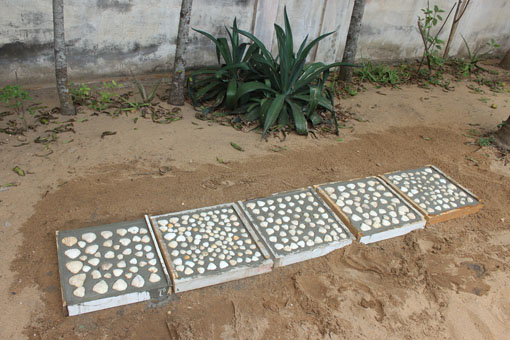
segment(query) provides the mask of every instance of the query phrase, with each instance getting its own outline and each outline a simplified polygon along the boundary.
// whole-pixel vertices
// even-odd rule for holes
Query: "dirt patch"
[[[206,126],[200,130],[190,123],[192,112],[184,110],[184,120],[164,127],[141,123],[136,131],[131,120],[100,118],[83,125],[75,134],[75,145],[55,145],[55,155],[41,159],[31,157],[33,145],[15,153],[10,147],[0,151],[7,163],[1,168],[6,181],[18,181],[20,185],[2,193],[2,235],[13,242],[2,253],[10,249],[12,262],[3,279],[5,308],[33,298],[35,306],[2,316],[2,324],[15,323],[18,313],[26,322],[23,334],[30,338],[53,339],[95,338],[124,339],[161,338],[184,339],[275,339],[462,338],[471,326],[478,338],[496,339],[510,330],[509,280],[510,276],[509,220],[510,182],[507,175],[509,168],[501,165],[495,173],[490,167],[499,161],[487,151],[465,143],[469,121],[493,127],[505,113],[487,108],[475,98],[462,101],[464,89],[446,95],[440,90],[425,94],[437,97],[432,108],[420,106],[423,89],[408,88],[403,90],[384,90],[400,96],[399,101],[370,91],[343,104],[363,114],[368,123],[358,122],[342,134],[343,142],[337,142],[335,137],[311,140],[292,135],[283,145],[276,141],[260,142],[257,134],[237,132],[228,127]],[[485,209],[475,215],[431,226],[406,236],[369,245],[355,244],[321,258],[277,270],[265,275],[180,294],[158,305],[144,303],[68,318],[62,316],[55,245],[55,231],[136,219],[144,213],[163,213],[267,195],[272,193],[332,181],[361,177],[433,163],[484,199]],[[8,169],[14,162],[36,173],[19,179]],[[5,332],[7,338],[19,338],[21,329],[10,326]],[[100,138],[101,130],[118,130],[118,135]],[[247,152],[239,152],[230,146],[230,140],[242,145]],[[274,143],[286,146],[287,150],[271,152]],[[216,157],[227,160],[229,164],[218,164]],[[458,100],[458,106],[451,103],[453,94]],[[499,98],[502,107],[507,96]],[[469,115],[459,113],[470,108]],[[161,174],[161,166],[170,167]],[[476,166],[466,156],[477,160]],[[6,220],[13,225],[3,227]]]

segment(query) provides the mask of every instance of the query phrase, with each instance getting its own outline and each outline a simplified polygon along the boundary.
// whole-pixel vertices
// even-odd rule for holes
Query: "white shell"
[[[85,293],[85,288],[81,286],[81,287],[78,288],[73,291],[73,295],[74,295],[81,298],[82,297],[84,297]]]
[[[81,251],[80,250],[76,248],[71,248],[73,249],[66,250],[64,254],[68,257],[72,259],[74,259],[78,257],[81,253]]]
[[[186,267],[184,271],[185,276],[186,275],[190,275],[194,272],[191,268],[187,267]],[[151,276],[154,275],[158,275],[156,274],[151,274]]]
[[[91,272],[91,275],[93,279],[97,279],[101,278],[101,273],[97,270],[95,270]]]
[[[117,291],[125,291],[123,290],[127,289],[127,284],[123,279],[119,279],[113,284],[112,289],[113,289]]]
[[[95,284],[92,290],[97,293],[100,294],[105,294],[108,290],[108,284],[103,280],[102,280]]]
[[[70,247],[77,243],[77,238],[72,236],[70,236],[62,239],[61,243],[67,246]]]
[[[86,274],[82,273],[83,274],[78,274],[70,277],[69,280],[69,284],[76,287],[82,287],[84,282],[86,278]]]
[[[89,260],[88,259],[88,263],[93,266],[97,266],[99,264],[100,260],[97,258],[93,258]]]
[[[96,234],[94,233],[89,232],[82,235],[82,239],[88,243],[89,243],[93,242],[96,238]]]
[[[112,240],[108,240],[104,242],[103,245],[105,247],[111,247],[113,245],[113,241]]]
[[[145,282],[142,276],[138,275],[136,275],[133,280],[132,279],[131,285],[135,287],[140,288],[144,286]]]
[[[71,261],[67,263],[66,262],[66,267],[71,273],[76,274],[82,269],[83,265],[84,264],[80,261]]]
[[[121,269],[114,269],[113,271],[113,275],[116,277],[120,276],[121,274],[122,276],[123,270]]]
[[[217,268],[215,264],[211,262],[211,264],[210,262],[207,268],[207,270],[215,270]]]
[[[130,244],[131,242],[131,240],[127,238],[123,238],[118,241],[124,246],[126,246]]]
[[[95,254],[99,247],[98,245],[92,245],[88,246],[85,250],[85,253],[92,255]]]
[[[126,229],[123,228],[119,229],[115,232],[122,237],[122,236],[126,235],[127,231]]]
[[[132,234],[137,234],[139,231],[139,227],[135,226],[131,226],[133,227],[128,228],[128,232],[130,232]]]
[[[103,231],[102,230],[101,235],[104,239],[108,239],[113,236],[113,233],[110,231]]]

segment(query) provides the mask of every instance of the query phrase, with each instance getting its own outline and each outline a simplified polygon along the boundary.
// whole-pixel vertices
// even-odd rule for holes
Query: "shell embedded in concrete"
[[[259,232],[273,252],[282,256],[295,252],[307,250],[321,243],[339,241],[349,237],[345,229],[310,188],[291,192],[278,194],[268,197],[246,202],[245,206]],[[263,209],[253,208],[255,206]]]
[[[417,222],[422,219],[418,216],[412,215],[407,203],[387,187],[381,179],[369,177],[364,179],[359,179],[346,182],[332,183],[327,184],[320,187],[332,200],[349,219],[353,226],[364,234],[378,232],[379,229],[397,228],[407,224]]]
[[[101,280],[93,286],[92,290],[97,293],[100,294],[105,294],[108,290],[108,285],[105,280]]]
[[[82,268],[83,267],[83,263],[80,261],[69,261],[71,262],[67,262],[65,266],[71,273],[75,274],[79,272]]]
[[[171,258],[171,264],[180,277],[188,277],[218,271],[225,271],[245,262],[245,253],[249,251],[258,253],[256,257],[250,256],[250,260],[255,262],[264,260],[240,218],[231,204],[200,209],[189,212],[185,212],[169,216],[156,217],[158,232],[164,240]],[[155,255],[150,252],[146,255],[146,259],[154,260]],[[169,221],[169,223],[158,223],[162,220]],[[145,251],[152,248],[144,248]]]
[[[69,284],[76,287],[82,287],[84,282],[86,278],[86,274],[82,273],[83,274],[79,274],[72,276],[69,280]]]
[[[132,281],[131,284],[133,286],[139,288],[143,287],[145,283],[145,281],[142,276],[138,275],[136,275]]]
[[[161,266],[156,255],[154,244],[149,235],[148,229],[133,225],[125,228],[119,227],[115,228],[78,233],[78,237],[64,235],[68,232],[62,232],[63,236],[60,242],[62,246],[58,249],[61,254],[59,259],[68,259],[64,263],[65,271],[60,271],[64,277],[64,284],[68,284],[73,288],[70,290],[64,290],[67,301],[71,297],[77,301],[88,298],[92,294],[99,294],[105,297],[114,296],[124,292],[129,292],[129,288],[136,289],[159,287],[164,283],[160,271]],[[147,259],[142,261],[136,259]]]
[[[76,248],[72,248],[65,251],[64,254],[71,259],[74,259],[78,257],[81,253],[81,251],[80,250]]]
[[[473,206],[479,203],[476,198],[462,188],[454,184],[446,177],[442,173],[431,167],[425,167],[412,170],[399,171],[385,176],[389,181],[403,192],[412,200],[430,215],[437,215],[447,211],[467,206]]]
[[[96,238],[97,237],[95,233],[88,232],[90,233],[85,233],[82,235],[82,239],[88,243],[89,243],[93,242]]]
[[[67,245],[65,246],[71,247],[77,243],[77,238],[73,236],[69,236],[71,237],[66,237],[62,239],[62,244]]]

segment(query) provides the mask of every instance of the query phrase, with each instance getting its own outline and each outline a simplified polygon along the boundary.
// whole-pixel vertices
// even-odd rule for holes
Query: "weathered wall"
[[[114,75],[126,75],[130,68],[137,73],[154,72],[165,72],[171,69],[176,38],[181,0],[65,0],[66,37],[68,44],[70,74],[72,79]],[[194,0],[191,26],[210,32],[214,35],[224,34],[224,25],[230,26],[235,15],[242,28],[253,32],[275,51],[276,40],[273,34],[273,22],[283,23],[283,10],[286,5],[292,23],[297,46],[307,34],[311,40],[321,33],[336,31],[333,35],[322,41],[316,50],[312,51],[311,57],[326,62],[332,62],[341,59],[354,0]],[[16,71],[20,79],[40,81],[51,80],[53,76],[53,33],[51,0],[4,0],[0,15],[0,84],[12,81]],[[419,56],[422,51],[421,42],[416,27],[416,20],[421,8],[426,5],[426,0],[368,0],[363,22],[358,55],[367,58],[381,60],[405,59]],[[458,28],[472,46],[479,46],[494,37],[502,46],[501,52],[510,47],[510,2],[506,0],[473,0]],[[187,53],[188,66],[198,66],[215,63],[214,46],[204,37],[193,31]],[[451,54],[465,54],[465,49],[458,34],[451,48]],[[437,0],[432,2],[445,9],[453,4],[454,0]],[[449,32],[450,21],[444,33]]]

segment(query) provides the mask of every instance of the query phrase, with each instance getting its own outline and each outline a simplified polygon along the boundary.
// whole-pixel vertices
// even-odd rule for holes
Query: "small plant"
[[[132,77],[135,84],[137,88],[143,104],[150,104],[153,100],[160,85],[162,81],[162,79],[158,80],[154,86],[152,88],[148,95],[143,85],[136,77],[132,71],[130,71]]]
[[[483,137],[479,138],[477,142],[478,146],[482,147],[486,146],[490,146],[494,144],[495,140],[495,139],[492,135],[488,137]]]
[[[472,52],[465,38],[461,35],[462,38],[468,53],[468,59],[462,66],[462,73],[465,77],[472,73],[477,69],[484,71],[488,71],[477,64],[481,61],[480,60],[484,58],[490,54],[495,50],[501,46],[496,43],[494,39],[492,39],[486,43],[486,51],[482,53],[483,46],[473,51]]]
[[[103,82],[103,87],[96,87],[94,88],[97,93],[97,96],[92,96],[89,105],[93,110],[97,111],[102,112],[111,107],[111,105],[114,99],[120,95],[114,91],[123,87],[123,84],[118,83],[113,80],[109,82]]]
[[[419,16],[417,22],[418,28],[424,47],[424,52],[418,68],[418,72],[420,70],[425,60],[426,60],[429,73],[430,75],[436,65],[442,68],[444,61],[439,53],[444,45],[444,41],[438,38],[456,5],[453,6],[444,22],[441,13],[445,12],[436,5],[431,9],[429,1],[427,3],[427,7],[421,10],[423,13],[423,17]],[[436,27],[442,22],[441,26],[436,31]]]
[[[361,81],[369,81],[369,82],[381,85],[389,85],[396,86],[410,79],[410,73],[408,72],[407,65],[403,64],[398,68],[392,68],[387,66],[381,65],[373,65],[370,61],[362,60],[362,67],[355,71],[355,75],[359,76]]]
[[[6,104],[8,108],[14,109],[19,118],[23,121],[24,130],[28,130],[28,124],[26,119],[25,110],[26,104],[28,101],[32,101],[32,99],[27,91],[23,89],[22,85],[8,85],[0,90],[0,101]]]
[[[78,84],[76,85],[72,83],[70,87],[70,92],[73,102],[74,103],[78,105],[86,105],[89,100],[90,100],[91,94],[91,88],[89,87],[85,84]]]
[[[211,107],[215,108],[223,105],[232,110],[239,89],[242,83],[248,80],[253,73],[249,73],[250,68],[248,64],[251,58],[258,50],[257,45],[241,42],[240,31],[237,25],[237,20],[234,19],[232,30],[225,27],[229,40],[223,37],[216,38],[206,32],[195,29],[194,30],[208,38],[215,44],[217,60],[220,66],[219,69],[205,68],[192,73],[188,79],[188,89],[189,95],[193,102],[194,106],[198,106],[202,103],[212,100],[214,101]]]

